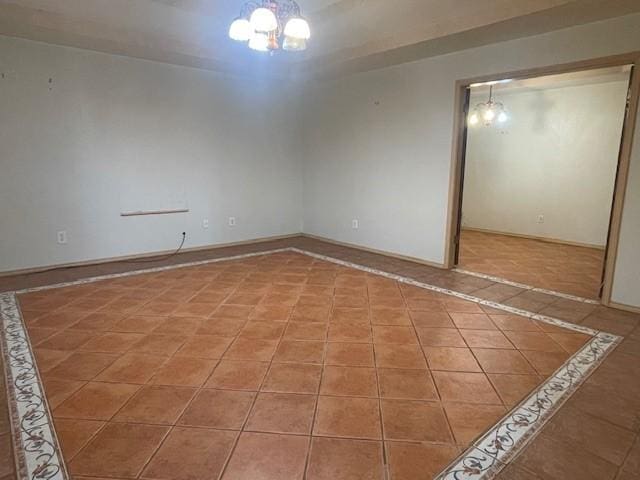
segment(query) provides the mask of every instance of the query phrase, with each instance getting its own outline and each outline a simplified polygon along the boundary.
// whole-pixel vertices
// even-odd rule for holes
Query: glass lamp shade
[[[302,51],[306,49],[306,40],[301,38],[286,36],[283,43],[283,49],[287,51]]]
[[[264,52],[268,51],[269,41],[269,36],[265,33],[255,32],[251,37],[248,44],[249,48],[257,51]]]
[[[250,24],[253,29],[257,32],[270,32],[276,30],[278,27],[278,21],[274,13],[268,8],[261,7],[255,9],[252,13],[250,17]]]
[[[250,40],[252,32],[252,28],[250,23],[247,19],[239,18],[234,20],[230,26],[229,31],[229,37],[234,40],[239,41],[246,41]]]
[[[306,40],[310,38],[310,30],[309,25],[307,21],[301,18],[290,18],[286,24],[284,30],[284,35],[288,37],[293,37],[293,38]]]

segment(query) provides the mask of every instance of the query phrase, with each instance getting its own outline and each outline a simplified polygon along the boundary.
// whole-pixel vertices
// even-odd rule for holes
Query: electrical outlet
[[[67,232],[65,231],[58,231],[57,234],[57,243],[60,244],[67,244]]]
[[[207,219],[203,219],[202,224],[202,228],[205,229],[209,228],[209,220]]]
[[[353,219],[352,222],[352,228],[354,229],[358,229],[359,227],[359,221],[357,219]]]
[[[537,216],[537,223],[541,224],[544,223],[544,214],[543,216],[542,214]]]
[[[228,224],[231,228],[232,227],[236,225],[236,218],[234,217],[229,217],[228,220]]]

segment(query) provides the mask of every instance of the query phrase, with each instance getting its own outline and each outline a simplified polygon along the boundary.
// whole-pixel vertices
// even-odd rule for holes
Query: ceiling
[[[508,39],[531,35],[569,26],[640,11],[639,0],[298,0],[304,16],[310,21],[312,36],[308,50],[302,53],[279,53],[273,56],[251,51],[246,46],[230,40],[227,35],[229,23],[238,15],[243,0],[0,0],[0,34],[177,64],[224,71],[247,72],[257,69],[271,74],[308,73],[319,75],[330,75],[370,69]]]

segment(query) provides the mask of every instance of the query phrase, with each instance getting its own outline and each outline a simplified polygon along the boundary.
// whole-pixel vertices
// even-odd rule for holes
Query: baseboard
[[[463,227],[462,230],[473,231],[483,233],[493,234],[527,239],[572,246],[595,249],[601,250],[605,250],[606,246],[585,243],[575,242],[559,239],[522,234],[485,229],[472,227]]]
[[[0,277],[27,274],[32,274],[59,268],[64,268],[90,266],[116,262],[150,258],[153,257],[167,255],[176,251],[174,249],[123,256],[111,257],[77,262],[73,262],[62,264],[55,264],[31,268],[0,272]],[[179,253],[185,253],[216,249],[228,247],[245,245],[255,243],[261,243],[297,237],[301,237],[301,233],[290,234],[266,237],[262,237],[241,241],[206,245],[181,249]]]
[[[425,260],[415,257],[407,256],[383,250],[376,249],[346,242],[339,241],[316,235],[306,233],[302,233],[301,236],[337,245],[351,248],[370,253],[378,254],[397,259],[409,261],[441,269],[447,268],[442,264]]]
[[[608,307],[633,313],[636,313],[640,314],[640,307],[617,303],[617,302],[610,301],[605,305]]]

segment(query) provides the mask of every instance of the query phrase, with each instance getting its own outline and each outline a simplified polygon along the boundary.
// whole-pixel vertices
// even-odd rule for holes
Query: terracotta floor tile
[[[222,358],[229,360],[269,361],[272,359],[279,341],[273,340],[250,339],[244,338],[237,338],[228,349]]]
[[[148,334],[131,347],[131,352],[170,356],[174,354],[186,340],[187,336],[152,334]]]
[[[71,418],[93,420],[109,420],[135,393],[139,389],[139,385],[89,382],[63,402],[54,410],[54,417],[59,418]]]
[[[526,359],[522,355],[519,351],[515,350],[492,349],[486,349],[474,348],[473,353],[483,369],[486,373],[509,374],[535,374],[536,372]]]
[[[497,328],[488,315],[481,313],[469,313],[449,312],[450,315],[457,328],[462,329],[487,330],[496,330]]]
[[[469,445],[473,440],[492,426],[506,413],[506,409],[502,406],[494,405],[485,405],[454,403],[444,404],[446,414],[457,444],[465,446]]]
[[[329,342],[327,346],[325,361],[326,364],[331,365],[356,366],[375,366],[374,359],[373,345],[369,344],[345,343],[339,343]]]
[[[154,376],[151,381],[153,384],[160,385],[189,386],[198,387],[202,385],[212,372],[218,361],[214,359],[174,356],[168,360],[162,365]]]
[[[339,397],[319,396],[313,435],[337,437],[344,437],[368,439],[381,439],[381,429],[379,404],[377,399],[369,398]]]
[[[407,310],[403,308],[375,307],[371,309],[371,323],[374,325],[396,325],[400,326],[402,325],[411,326],[411,318],[409,315]]]
[[[384,474],[382,443],[374,441],[341,439],[313,437],[306,476],[308,480],[334,480],[338,479],[383,480]]]
[[[444,301],[445,307],[448,313],[465,314],[481,314],[484,312],[479,305],[473,302],[468,301],[450,297],[446,297]],[[474,318],[470,317],[467,317],[467,321],[475,322],[480,321],[478,317]],[[465,318],[462,316],[458,315],[459,319]],[[479,327],[472,327],[475,328],[481,328]]]
[[[412,327],[400,326],[383,326],[377,325],[373,327],[374,343],[385,344],[417,344],[418,342],[416,335]]]
[[[446,347],[425,347],[424,350],[430,370],[460,371],[461,372],[478,372],[482,371],[470,349],[466,348]]]
[[[90,332],[69,330],[65,330],[49,337],[45,340],[37,344],[39,348],[58,350],[75,350],[87,342],[92,336]],[[29,336],[33,342],[33,328],[29,328]],[[57,332],[57,330],[52,330],[53,332]]]
[[[571,354],[575,353],[585,345],[588,341],[592,339],[591,336],[579,333],[548,333],[548,335],[566,351]]]
[[[317,341],[296,341],[282,340],[279,344],[272,361],[279,363],[291,362],[296,363],[322,363],[324,355],[325,343]]]
[[[325,366],[322,378],[320,391],[320,395],[350,396],[354,396],[377,397],[378,391],[375,369],[362,367],[330,366]]]
[[[488,374],[489,378],[505,405],[510,406],[514,406],[522,400],[535,388],[541,383],[541,379],[536,375],[495,374]]]
[[[379,368],[378,375],[381,396],[385,398],[390,398],[414,400],[438,400],[438,396],[432,379],[429,373],[423,370],[387,369]]]
[[[63,452],[64,457],[67,462],[73,458],[87,443],[105,424],[105,422],[92,420],[66,419],[59,418],[54,421],[56,434]]]
[[[54,409],[86,383],[85,381],[70,380],[66,380],[44,376],[43,380],[45,392],[49,408]]]
[[[392,480],[413,480],[421,478],[429,479],[433,478],[453,460],[458,455],[458,451],[456,447],[449,445],[441,445],[418,443],[394,442],[386,442],[386,447]]]
[[[545,479],[569,479],[592,480],[611,480],[615,478],[617,470],[616,466],[599,457],[568,443],[555,441],[542,434],[523,451],[514,462],[514,466],[523,467]]]
[[[198,480],[206,478],[217,479],[220,474],[233,447],[238,432],[207,429],[180,427],[175,427],[169,434],[144,470],[140,478],[146,478],[162,480]]]
[[[568,360],[569,354],[564,351],[553,352],[545,351],[536,351],[522,350],[521,352],[540,375],[548,376],[554,372]]]
[[[426,369],[427,365],[423,353],[419,346],[415,345],[403,345],[377,344],[374,346],[375,356],[375,360],[377,368],[395,368],[418,369]]]
[[[452,347],[465,347],[467,346],[458,329],[452,328],[429,328],[417,327],[416,330],[421,344],[425,346]]]
[[[302,322],[328,322],[330,311],[330,304],[328,305],[299,305],[295,307],[291,316],[291,321]]]
[[[122,319],[114,324],[111,328],[112,331],[117,332],[143,333],[148,334],[164,321],[166,320],[166,317],[158,316],[151,316],[133,315]]]
[[[215,428],[240,430],[246,419],[255,397],[255,393],[226,390],[216,390],[204,389],[199,391],[184,412],[178,422],[179,425],[208,427]]]
[[[305,322],[291,322],[287,325],[284,337],[285,340],[325,340],[327,336],[328,326],[326,323]]]
[[[309,442],[309,438],[301,436],[243,432],[240,438],[222,478],[226,480],[299,480],[303,478]]]
[[[202,318],[192,317],[184,316],[186,317],[175,316],[171,316],[164,319],[153,331],[154,334],[167,334],[190,335],[195,334],[197,330],[201,327],[203,320]]]
[[[152,300],[144,305],[139,309],[134,312],[138,315],[165,316],[169,316],[177,307],[178,309],[179,304],[175,302],[168,302],[156,300]]]
[[[318,392],[322,369],[321,365],[305,364],[273,364],[268,373],[261,390],[266,391],[284,393],[305,393],[314,394]]]
[[[254,306],[235,305],[227,304],[222,305],[218,306],[211,316],[221,318],[227,318],[248,319],[251,314],[255,308]]]
[[[175,355],[180,356],[196,357],[212,359],[218,359],[222,357],[227,348],[231,345],[233,338],[231,337],[224,337],[212,335],[195,335],[188,338],[186,342],[182,345]]]
[[[55,329],[59,330],[64,329],[73,325],[88,315],[86,312],[78,312],[64,311],[62,312],[56,312],[46,313],[40,316],[29,324],[30,326]]]
[[[453,441],[445,415],[439,403],[402,400],[383,399],[381,404],[384,433],[385,439],[392,440],[401,440],[424,441],[443,443],[453,443]]]
[[[118,357],[110,354],[81,352],[71,354],[54,368],[48,371],[48,376],[68,380],[91,380],[102,371],[114,362]]]
[[[124,406],[114,417],[112,421],[121,422],[141,423],[150,424],[166,424],[173,425],[185,408],[195,393],[195,389],[182,387],[156,386],[145,386],[140,389]]]
[[[257,305],[263,299],[264,295],[260,294],[253,294],[249,293],[241,294],[236,293],[229,296],[224,302],[225,304],[246,305]]]
[[[473,348],[488,348],[511,349],[515,348],[512,344],[505,335],[505,334],[499,331],[481,330],[470,330],[461,330],[460,332],[464,339],[467,345]]]
[[[205,384],[206,388],[228,389],[235,390],[244,390],[257,391],[263,380],[270,364],[266,362],[232,361],[222,360],[216,367],[214,371]]]
[[[259,393],[250,415],[245,430],[250,431],[277,433],[310,434],[312,426],[316,402],[316,397],[311,395],[270,393]]]
[[[444,402],[459,402],[489,404],[502,404],[499,398],[485,374],[479,373],[455,372],[443,372],[440,371],[432,373],[439,393]]]
[[[81,475],[117,477],[136,477],[161,443],[168,431],[169,427],[132,424],[114,424],[107,424],[75,457],[69,464],[69,468],[73,476]]]
[[[516,332],[508,331],[504,333],[516,347],[521,350],[530,350],[546,352],[564,351],[561,346],[557,343],[548,335],[542,332]]]
[[[247,323],[247,319],[229,318],[221,318],[213,317],[215,318],[204,319],[200,327],[196,332],[196,334],[210,335],[232,337],[237,335],[241,330],[243,326]]]
[[[334,307],[330,316],[330,321],[336,323],[360,324],[369,325],[369,316],[368,309],[364,308],[356,308]]]
[[[440,312],[428,312],[421,311],[417,312],[411,312],[410,315],[413,322],[416,327],[433,328],[455,328],[455,325],[448,314],[444,311]]]
[[[332,323],[329,325],[328,338],[329,342],[343,342],[366,343],[371,343],[372,341],[371,326],[363,324],[339,323]]]
[[[143,384],[149,381],[158,370],[168,359],[162,356],[133,353],[128,353],[119,357],[117,360],[95,377],[95,381],[122,383]]]
[[[515,315],[505,314],[500,314],[496,315],[490,315],[490,317],[496,326],[503,331],[528,331],[539,332],[540,328],[535,321],[527,318]]]
[[[623,470],[636,475],[640,475],[640,436],[635,442],[628,454],[623,466]]]
[[[124,333],[106,332],[92,338],[81,346],[80,350],[89,352],[110,353],[123,353],[128,350],[144,336],[142,334],[130,333]]]
[[[564,408],[557,412],[544,429],[545,434],[553,438],[570,444],[585,450],[618,466],[622,465],[628,452],[632,446],[636,435],[635,433],[585,413],[575,408]]]
[[[262,321],[249,321],[240,332],[240,337],[268,340],[279,340],[285,330],[286,322],[278,322],[270,321],[266,322]]]

